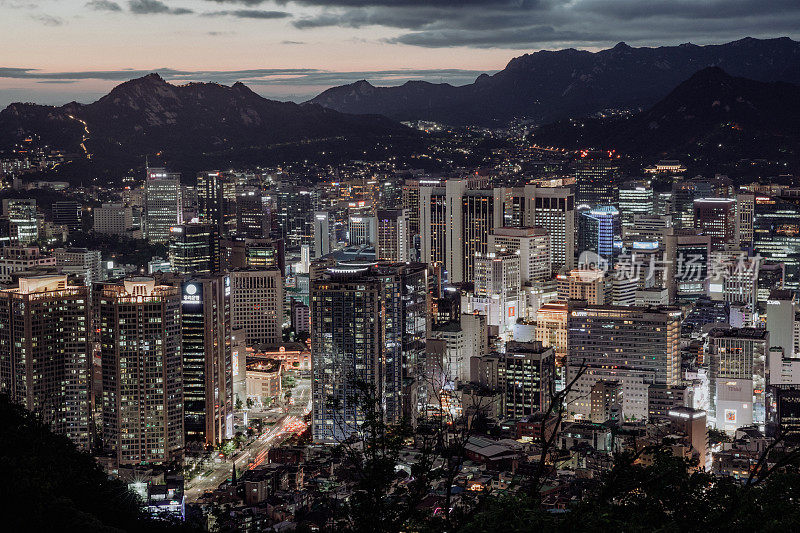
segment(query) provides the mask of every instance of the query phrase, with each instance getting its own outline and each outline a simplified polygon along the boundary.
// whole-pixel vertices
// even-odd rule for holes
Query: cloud
[[[99,80],[119,82],[144,76],[152,72],[158,72],[165,80],[174,82],[205,81],[228,84],[239,81],[252,86],[316,86],[330,86],[350,83],[364,79],[379,85],[398,85],[410,80],[424,80],[438,83],[444,81],[456,84],[470,83],[484,71],[457,69],[403,69],[368,71],[331,71],[304,68],[290,69],[252,69],[221,71],[190,71],[165,68],[145,70],[122,69],[118,70],[100,71],[46,72],[29,68],[0,67],[0,78],[25,79],[48,83],[66,83],[84,80]]]
[[[247,9],[242,9],[238,10],[228,10],[204,13],[207,16],[230,16],[238,18],[261,19],[279,19],[288,18],[292,16],[290,12],[280,11],[257,10]]]
[[[208,1],[220,4],[237,4],[247,6],[255,6],[263,4],[267,0],[206,0]],[[281,2],[279,3],[285,4],[285,2]]]
[[[309,30],[325,27],[358,28],[368,26],[381,26],[400,30],[399,34],[388,37],[385,42],[425,47],[444,47],[463,46],[479,48],[555,48],[567,46],[597,47],[609,45],[622,40],[636,44],[675,44],[689,40],[702,43],[736,39],[746,35],[761,37],[775,36],[777,32],[794,37],[800,36],[800,3],[796,0],[543,0],[290,0],[277,0],[278,4],[292,3],[317,8],[292,21],[296,28]]]
[[[178,15],[191,14],[195,11],[187,8],[172,8],[159,0],[128,0],[128,6],[130,11],[135,14],[165,14]]]
[[[306,43],[302,41],[284,40],[280,42],[282,43],[280,44],[289,45],[302,45]]]
[[[117,12],[122,11],[121,6],[115,2],[108,0],[93,0],[86,3],[86,7],[98,11],[102,11]]]
[[[64,24],[64,22],[61,18],[46,14],[35,14],[30,17],[47,26],[60,26]]]

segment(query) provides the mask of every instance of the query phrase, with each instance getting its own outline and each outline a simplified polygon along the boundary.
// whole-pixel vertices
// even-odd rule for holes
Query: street
[[[262,418],[274,423],[269,429],[243,449],[238,451],[233,457],[211,465],[205,472],[186,482],[185,491],[185,500],[187,504],[196,500],[207,491],[214,490],[223,482],[231,476],[234,463],[239,474],[247,469],[252,469],[267,461],[268,452],[274,445],[279,445],[287,438],[293,434],[301,433],[307,427],[302,418],[311,410],[311,384],[309,379],[298,379],[297,384],[292,390],[292,395],[293,402],[289,405],[288,410],[284,407],[278,407],[259,412],[251,411],[248,415],[253,418]]]

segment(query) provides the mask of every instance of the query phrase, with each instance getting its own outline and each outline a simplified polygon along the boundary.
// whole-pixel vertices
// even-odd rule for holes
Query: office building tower
[[[748,248],[752,246],[754,237],[755,194],[744,193],[736,194],[736,199],[735,244],[741,248]]]
[[[721,249],[726,245],[733,244],[736,236],[736,200],[723,198],[703,198],[694,200],[694,227],[702,235],[707,235],[711,237],[712,248]]]
[[[219,272],[221,268],[220,241],[216,226],[209,223],[190,223],[171,227],[170,229],[169,252],[169,258],[173,271],[183,274]]]
[[[25,245],[37,240],[39,237],[36,202],[36,199],[3,199],[3,215],[9,218],[9,231],[10,241],[15,244]]]
[[[184,441],[183,370],[181,351],[181,294],[179,289],[171,286],[157,286],[152,278],[131,278],[120,284],[105,284],[97,286],[94,291],[95,311],[100,332],[102,371],[102,427],[103,441],[106,451],[114,456],[119,465],[166,464],[181,459]]]
[[[631,223],[623,225],[622,230],[623,246],[627,249],[633,251],[663,247],[667,236],[671,232],[672,224],[672,218],[668,215],[638,214],[634,215]]]
[[[637,215],[653,216],[655,212],[655,196],[652,183],[648,180],[632,180],[624,182],[620,185],[618,194],[619,198],[618,205],[623,226],[630,226]]]
[[[753,231],[754,235],[753,253],[771,262],[782,262],[785,266],[785,288],[795,290],[800,289],[800,204],[790,202],[767,196],[757,195],[755,201],[755,210]]]
[[[314,238],[314,231],[312,219],[313,213],[312,195],[310,190],[299,187],[296,183],[286,182],[280,182],[271,192],[276,204],[276,224],[273,230],[273,238],[282,239],[289,248],[298,247],[302,244],[313,244]]]
[[[218,171],[205,171],[197,174],[197,183],[196,187],[198,204],[198,216],[200,220],[207,223],[216,228],[220,235],[225,236],[224,214],[226,209],[223,186],[225,179],[222,173]]]
[[[603,205],[617,204],[617,189],[619,177],[619,164],[613,154],[603,153],[584,154],[575,162],[575,200],[577,205],[592,208]]]
[[[618,275],[615,271],[611,278],[611,304],[619,306],[629,306],[636,305],[636,294],[639,287],[639,278]]]
[[[269,237],[271,232],[270,215],[265,199],[260,190],[256,189],[237,192],[235,204],[236,235],[240,237],[259,239]]]
[[[241,329],[245,331],[248,345],[252,346],[260,344],[278,344],[282,342],[282,330],[284,319],[283,305],[284,299],[284,291],[282,273],[277,269],[260,270],[252,269],[230,271],[232,319],[233,329]]]
[[[326,211],[318,211],[314,213],[313,225],[314,229],[314,258],[317,259],[332,252],[335,248],[336,241],[335,236],[335,220],[331,213]]]
[[[558,294],[558,300],[564,302],[571,300],[581,300],[593,305],[603,305],[606,301],[606,275],[602,270],[594,269],[577,269],[564,273],[558,274],[556,278]]]
[[[768,409],[766,431],[767,435],[774,438],[780,436],[788,442],[796,443],[800,438],[800,385],[794,384],[793,385],[769,386],[767,393],[768,397],[767,404]]]
[[[93,229],[95,233],[115,235],[127,235],[133,231],[133,208],[121,203],[103,203],[101,207],[98,207],[93,210]]]
[[[664,279],[670,294],[670,301],[693,301],[708,294],[708,271],[711,252],[711,245],[712,237],[708,235],[697,235],[694,230],[677,230],[666,236],[665,265],[658,267],[665,272]]]
[[[221,252],[221,262],[222,270],[227,271],[241,268],[261,270],[276,268],[285,273],[285,256],[282,242],[269,239],[246,239],[225,240],[220,242]]]
[[[374,246],[377,241],[377,222],[375,217],[371,216],[350,216],[348,220],[348,243],[352,246],[360,246],[367,245]]]
[[[784,288],[785,270],[785,265],[782,263],[766,263],[762,260],[757,273],[757,302],[762,306],[766,306],[770,293],[774,290],[780,290]]]
[[[428,329],[427,319],[428,301],[428,270],[426,265],[417,263],[374,263],[352,262],[329,268],[312,278],[311,293],[313,437],[316,442],[339,442],[349,436],[363,421],[363,412],[352,396],[358,392],[357,383],[363,382],[370,386],[381,400],[385,419],[391,423],[404,419],[413,420],[418,409],[417,400],[420,384],[417,380],[417,371],[423,360]]]
[[[578,211],[578,243],[579,267],[580,265],[580,258],[584,252],[589,252],[593,258],[597,256],[607,264],[609,268],[613,266],[615,258],[620,253],[622,246],[620,213],[614,206],[598,206],[591,209]]]
[[[623,411],[626,417],[646,419],[648,411],[647,387],[651,384],[673,386],[678,384],[680,377],[680,338],[681,310],[672,307],[650,308],[591,305],[580,302],[571,302],[568,315],[568,356],[567,381],[575,377],[582,367],[586,369],[568,396],[569,410],[575,413],[576,418],[588,418],[591,413],[590,397],[591,389],[598,380],[618,380],[623,386]]]
[[[513,253],[491,253],[485,256],[480,256],[475,259],[474,310],[486,315],[488,325],[498,327],[501,335],[510,333],[520,315],[522,300],[520,269],[520,256]]]
[[[148,168],[145,184],[144,227],[144,234],[146,239],[155,243],[168,243],[170,236],[170,229],[183,223],[183,209],[182,190],[180,182],[180,174],[167,172],[164,168]]]
[[[548,410],[555,388],[555,353],[552,347],[544,347],[538,343],[508,342],[504,353],[498,354],[498,388],[503,397],[503,406],[502,413],[505,418],[519,418]]]
[[[57,225],[65,226],[71,231],[81,230],[82,226],[82,207],[80,203],[72,200],[56,201],[52,205],[52,209],[53,223]]]
[[[88,289],[83,286],[69,286],[65,274],[20,278],[18,288],[0,291],[0,391],[35,414],[56,433],[64,435],[81,448],[89,449],[91,440],[91,345]]]
[[[652,188],[652,183],[648,180],[632,180],[621,183],[618,192],[618,205],[621,216],[622,225],[627,226],[632,225],[636,215],[654,216],[655,210],[654,192]]]
[[[751,328],[732,328],[730,329],[714,329],[709,332],[710,356],[710,383],[712,394],[712,408],[716,417],[716,428],[731,433],[740,427],[755,424],[763,428],[765,423],[766,356],[770,346],[770,338],[767,330]]]
[[[576,237],[575,216],[575,196],[569,188],[563,187],[538,187],[534,185],[526,185],[524,189],[525,207],[524,225],[544,228],[550,236],[551,256],[551,265],[554,273],[563,268],[572,269],[574,266]]]
[[[657,385],[653,384],[648,387],[648,421],[653,422],[659,420],[669,419],[669,412],[679,408],[691,406],[693,402],[692,390],[685,386],[673,386]]]
[[[56,268],[60,274],[64,274],[73,275],[82,279],[84,283],[87,287],[91,287],[93,283],[104,280],[105,278],[101,254],[100,250],[89,250],[85,248],[59,248],[54,251],[54,255],[56,260]]]
[[[395,261],[400,261],[404,262],[410,260],[409,247],[410,240],[408,230],[407,211],[399,209],[390,210],[384,209],[376,210],[377,228],[376,251],[376,258],[380,260]]]
[[[520,276],[522,285],[538,282],[544,282],[551,279],[552,273],[550,246],[550,236],[544,228],[524,227],[496,227],[489,236],[489,253],[514,253],[520,257]]]
[[[769,334],[770,346],[781,348],[785,359],[792,359],[796,357],[794,334],[795,324],[798,307],[794,292],[789,290],[772,290],[766,305],[766,329]]]
[[[218,275],[206,277],[196,277],[182,283],[181,326],[183,370],[184,428],[186,441],[199,441],[208,446],[218,446],[226,439],[233,437],[233,372],[231,330],[231,307],[230,303],[231,283],[229,276]]]
[[[472,315],[462,315],[465,319],[457,321],[453,321],[435,326],[431,332],[431,338],[445,341],[441,363],[437,365],[430,365],[440,377],[441,383],[452,390],[457,383],[466,383],[470,381],[470,358],[482,355],[485,346],[481,338],[483,333],[479,328],[471,327],[466,323]]]
[[[672,213],[674,224],[677,229],[687,229],[694,228],[694,200],[701,198],[708,198],[713,196],[713,187],[709,182],[684,181],[674,181],[672,192]]]
[[[545,347],[553,347],[555,351],[556,363],[557,368],[563,368],[567,352],[567,325],[568,305],[565,303],[548,303],[541,306],[536,313],[536,318],[535,339]]]

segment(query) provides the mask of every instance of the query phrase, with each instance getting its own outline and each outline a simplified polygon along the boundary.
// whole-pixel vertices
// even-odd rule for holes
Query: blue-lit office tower
[[[597,254],[611,265],[621,249],[621,220],[619,210],[613,206],[601,206],[579,211],[578,238],[578,247],[577,252],[579,259],[581,253],[589,251]]]

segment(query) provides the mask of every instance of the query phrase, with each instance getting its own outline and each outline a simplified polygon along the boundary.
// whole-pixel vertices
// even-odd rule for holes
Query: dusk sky
[[[304,100],[331,86],[366,79],[377,85],[394,85],[413,78],[462,84],[470,82],[482,72],[492,73],[503,68],[510,58],[534,50],[572,47],[595,50],[614,45],[617,41],[643,46],[689,42],[699,44],[720,43],[745,37],[800,37],[800,3],[796,0],[572,0],[125,0],[0,0],[0,108],[15,100],[59,104],[72,100],[91,102],[122,81],[156,71],[173,83],[190,81],[243,82],[262,95],[282,99]]]

